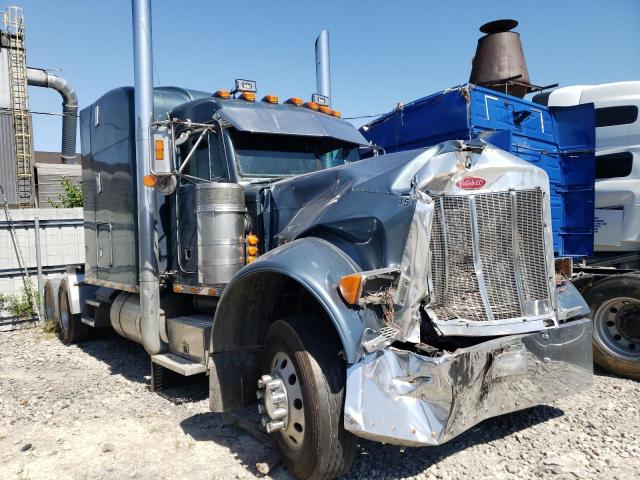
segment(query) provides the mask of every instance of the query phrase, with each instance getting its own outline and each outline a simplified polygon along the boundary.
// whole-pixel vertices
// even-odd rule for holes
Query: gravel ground
[[[149,359],[140,346],[116,337],[65,347],[52,335],[30,329],[0,333],[0,478],[39,479],[61,478],[80,479],[123,478],[156,479],[169,478],[200,479],[255,478],[256,464],[273,454],[271,443],[258,440],[232,425],[224,417],[208,412],[206,382],[173,389],[159,396],[148,390]],[[348,478],[416,478],[439,479],[475,478],[498,479],[535,478],[586,479],[640,479],[640,383],[599,373],[591,391],[544,406],[488,420],[443,446],[420,449],[405,449],[365,442]],[[270,478],[291,479],[282,467],[273,470]],[[258,418],[251,408],[242,414],[251,420]]]

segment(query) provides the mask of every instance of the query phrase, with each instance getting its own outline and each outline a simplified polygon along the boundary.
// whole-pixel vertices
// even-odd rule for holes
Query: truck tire
[[[46,280],[43,290],[43,295],[45,320],[51,322],[58,324],[59,311],[58,300],[58,292],[61,278],[50,278]]]
[[[73,314],[71,310],[66,280],[62,280],[58,292],[58,322],[57,337],[66,345],[77,343],[87,338],[88,332],[88,326],[80,321],[80,314]]]
[[[640,275],[632,274],[622,274],[609,277],[597,282],[584,293],[584,297],[591,309],[591,317],[593,321],[593,350],[594,362],[603,369],[627,378],[640,379]]]
[[[346,379],[346,363],[340,356],[341,344],[334,331],[317,317],[293,317],[274,322],[269,330],[266,343],[263,371],[271,374],[273,378],[281,378],[287,391],[289,410],[285,428],[272,434],[287,469],[299,479],[333,479],[349,470],[356,452],[355,438],[344,429],[343,418],[344,394]]]

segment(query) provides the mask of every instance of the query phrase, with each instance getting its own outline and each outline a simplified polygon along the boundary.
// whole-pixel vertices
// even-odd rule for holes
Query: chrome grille
[[[549,299],[544,243],[543,194],[539,189],[510,192],[487,193],[467,196],[446,195],[435,197],[435,212],[431,240],[432,261],[431,266],[433,290],[429,306],[440,320],[464,319],[472,321],[505,320],[526,316],[527,303]]]

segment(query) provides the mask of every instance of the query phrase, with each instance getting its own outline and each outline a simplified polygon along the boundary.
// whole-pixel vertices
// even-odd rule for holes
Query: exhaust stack
[[[152,171],[150,130],[153,117],[152,39],[151,20],[151,7],[150,0],[132,0],[132,17],[134,58],[136,165],[136,179],[138,223],[137,227],[140,304],[140,329],[142,344],[149,355],[159,354],[166,347],[161,340],[160,329],[159,277],[156,241],[156,205],[155,190],[144,186],[143,177]]]
[[[485,34],[478,41],[476,52],[472,62],[472,67],[469,82],[477,85],[483,86],[521,98],[536,87],[531,86],[519,33],[510,31],[518,25],[517,20],[504,19],[493,21],[480,26],[480,31]]]
[[[323,29],[316,40],[315,45],[316,73],[316,90],[318,94],[325,96],[329,99],[329,103],[331,103],[330,69],[329,33],[328,30]]]

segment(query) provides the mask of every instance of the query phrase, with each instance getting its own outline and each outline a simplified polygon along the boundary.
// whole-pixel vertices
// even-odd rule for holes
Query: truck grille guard
[[[429,301],[427,311],[436,327],[445,335],[496,335],[527,332],[557,325],[553,310],[552,281],[547,262],[547,249],[544,194],[540,188],[460,195],[433,195],[434,213],[430,241]]]

